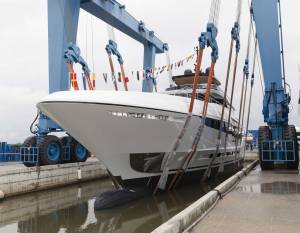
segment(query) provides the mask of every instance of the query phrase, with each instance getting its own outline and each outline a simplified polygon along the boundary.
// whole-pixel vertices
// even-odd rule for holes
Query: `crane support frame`
[[[154,32],[146,28],[144,23],[136,19],[125,10],[125,6],[114,0],[48,0],[48,18],[49,68],[49,91],[50,93],[58,91],[68,90],[70,84],[66,78],[68,73],[67,69],[64,64],[63,55],[64,51],[70,43],[76,44],[76,40],[80,7],[84,10],[117,29],[144,45],[144,71],[148,68],[153,68],[155,64],[155,57],[156,53],[163,53],[165,49],[165,44],[155,36]],[[142,91],[153,91],[153,84],[150,82],[144,81]]]
[[[288,124],[288,116],[289,110],[288,106],[289,102],[289,98],[283,85],[283,58],[281,54],[283,53],[280,38],[280,29],[281,25],[279,21],[279,9],[278,0],[252,0],[253,17],[256,25],[257,38],[259,42],[259,48],[263,71],[265,86],[265,92],[263,104],[263,110],[264,120],[270,127],[280,127]]]
[[[166,46],[166,44],[156,37],[154,31],[147,29],[144,22],[138,20],[125,10],[125,5],[123,5],[114,0],[48,0],[48,41],[49,63],[49,93],[68,90],[70,87],[70,83],[68,79],[68,71],[64,61],[64,52],[70,43],[76,44],[80,8],[84,10],[124,33],[135,40],[143,44],[144,48],[144,61],[143,68],[144,70],[155,67],[155,55],[158,53],[164,53]],[[61,131],[60,127],[55,123],[42,114],[41,114],[39,119],[38,128],[38,134],[45,135],[50,132],[57,131]],[[142,92],[153,92],[153,81],[144,79],[142,86]]]
[[[256,36],[258,41],[264,79],[265,89],[263,103],[263,110],[264,120],[268,126],[263,126],[259,127],[259,156],[262,169],[273,169],[275,164],[285,165],[289,168],[294,169],[298,169],[299,161],[299,150],[297,136],[295,126],[289,124],[289,111],[290,95],[286,91],[287,84],[285,78],[282,27],[281,15],[280,0],[252,0],[251,11],[256,27]]]

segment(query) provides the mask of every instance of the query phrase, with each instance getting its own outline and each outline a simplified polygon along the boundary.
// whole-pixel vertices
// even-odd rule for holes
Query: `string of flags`
[[[196,55],[196,53],[190,55],[185,58],[173,63],[169,65],[164,65],[160,67],[156,67],[151,69],[151,71],[155,79],[157,79],[157,77],[165,72],[167,72],[178,69],[188,63],[193,62]],[[131,71],[131,78],[135,79],[135,77],[138,81],[142,79],[145,79],[145,75],[146,71],[145,70],[141,70],[139,71]],[[74,90],[78,90],[79,89],[77,81],[76,73],[72,73],[74,74],[70,74],[70,78],[71,86]],[[91,71],[89,75],[91,80],[92,85],[92,89],[95,90],[96,88],[96,79],[97,75]],[[102,73],[102,77],[106,83],[108,82],[110,75],[110,73]],[[118,82],[122,82],[122,74],[121,72],[117,72],[118,78],[117,77]],[[126,81],[128,82],[130,78],[126,77]]]

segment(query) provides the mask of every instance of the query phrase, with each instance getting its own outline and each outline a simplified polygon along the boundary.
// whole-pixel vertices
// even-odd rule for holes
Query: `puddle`
[[[248,185],[238,186],[236,189],[237,191],[244,192],[258,193],[275,194],[284,194],[282,195],[291,194],[299,194],[300,192],[300,183],[293,182],[277,181],[276,182],[268,183],[256,184],[252,185]]]

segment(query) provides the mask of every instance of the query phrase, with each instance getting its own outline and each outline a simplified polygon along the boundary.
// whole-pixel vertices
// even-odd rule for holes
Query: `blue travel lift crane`
[[[273,169],[275,165],[282,165],[292,169],[298,169],[299,159],[299,150],[295,126],[289,124],[289,113],[290,93],[287,92],[288,85],[285,79],[285,71],[283,47],[282,25],[281,18],[281,9],[280,0],[252,0],[251,12],[256,26],[256,32],[259,45],[260,56],[263,70],[265,89],[263,104],[263,112],[264,120],[268,125],[259,127],[258,139],[259,143],[259,156],[262,169]]]
[[[81,65],[85,63],[84,60],[74,60],[74,57],[64,57],[65,49],[68,49],[76,55],[77,47],[71,46],[76,44],[77,29],[80,9],[84,10],[134,39],[144,45],[144,62],[143,66],[144,70],[153,68],[155,64],[155,55],[166,51],[168,46],[156,37],[154,32],[146,28],[144,22],[138,20],[125,10],[125,6],[114,0],[48,0],[48,32],[49,66],[49,93],[61,91],[65,91],[70,89],[70,83],[68,74],[70,66],[66,66],[64,58],[68,63],[79,62]],[[89,153],[86,149],[70,136],[59,138],[51,133],[64,132],[62,128],[42,113],[39,113],[35,120],[37,129],[33,130],[33,123],[30,128],[34,135],[27,138],[20,149],[12,151],[7,144],[1,146],[0,154],[3,158],[9,154],[17,155],[23,160],[25,165],[30,166],[34,165],[38,162],[41,165],[56,164],[62,161],[85,161]],[[153,92],[153,80],[143,79],[142,91],[147,92]],[[88,68],[88,66],[83,65],[83,69]]]

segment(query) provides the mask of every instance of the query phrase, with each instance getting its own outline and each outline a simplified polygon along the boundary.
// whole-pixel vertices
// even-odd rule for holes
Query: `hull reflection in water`
[[[79,185],[75,185],[54,190],[45,191],[7,199],[0,203],[0,233],[13,233],[18,231],[20,233],[38,233],[79,232],[96,233],[139,232],[137,233],[149,232],[182,210],[217,185],[218,181],[212,183],[200,185],[186,186],[173,192],[160,194],[155,197],[149,196],[121,207],[103,211],[93,211],[95,197],[98,193],[114,189],[113,188],[110,180],[101,180]],[[7,230],[8,228],[17,227],[14,231]]]

